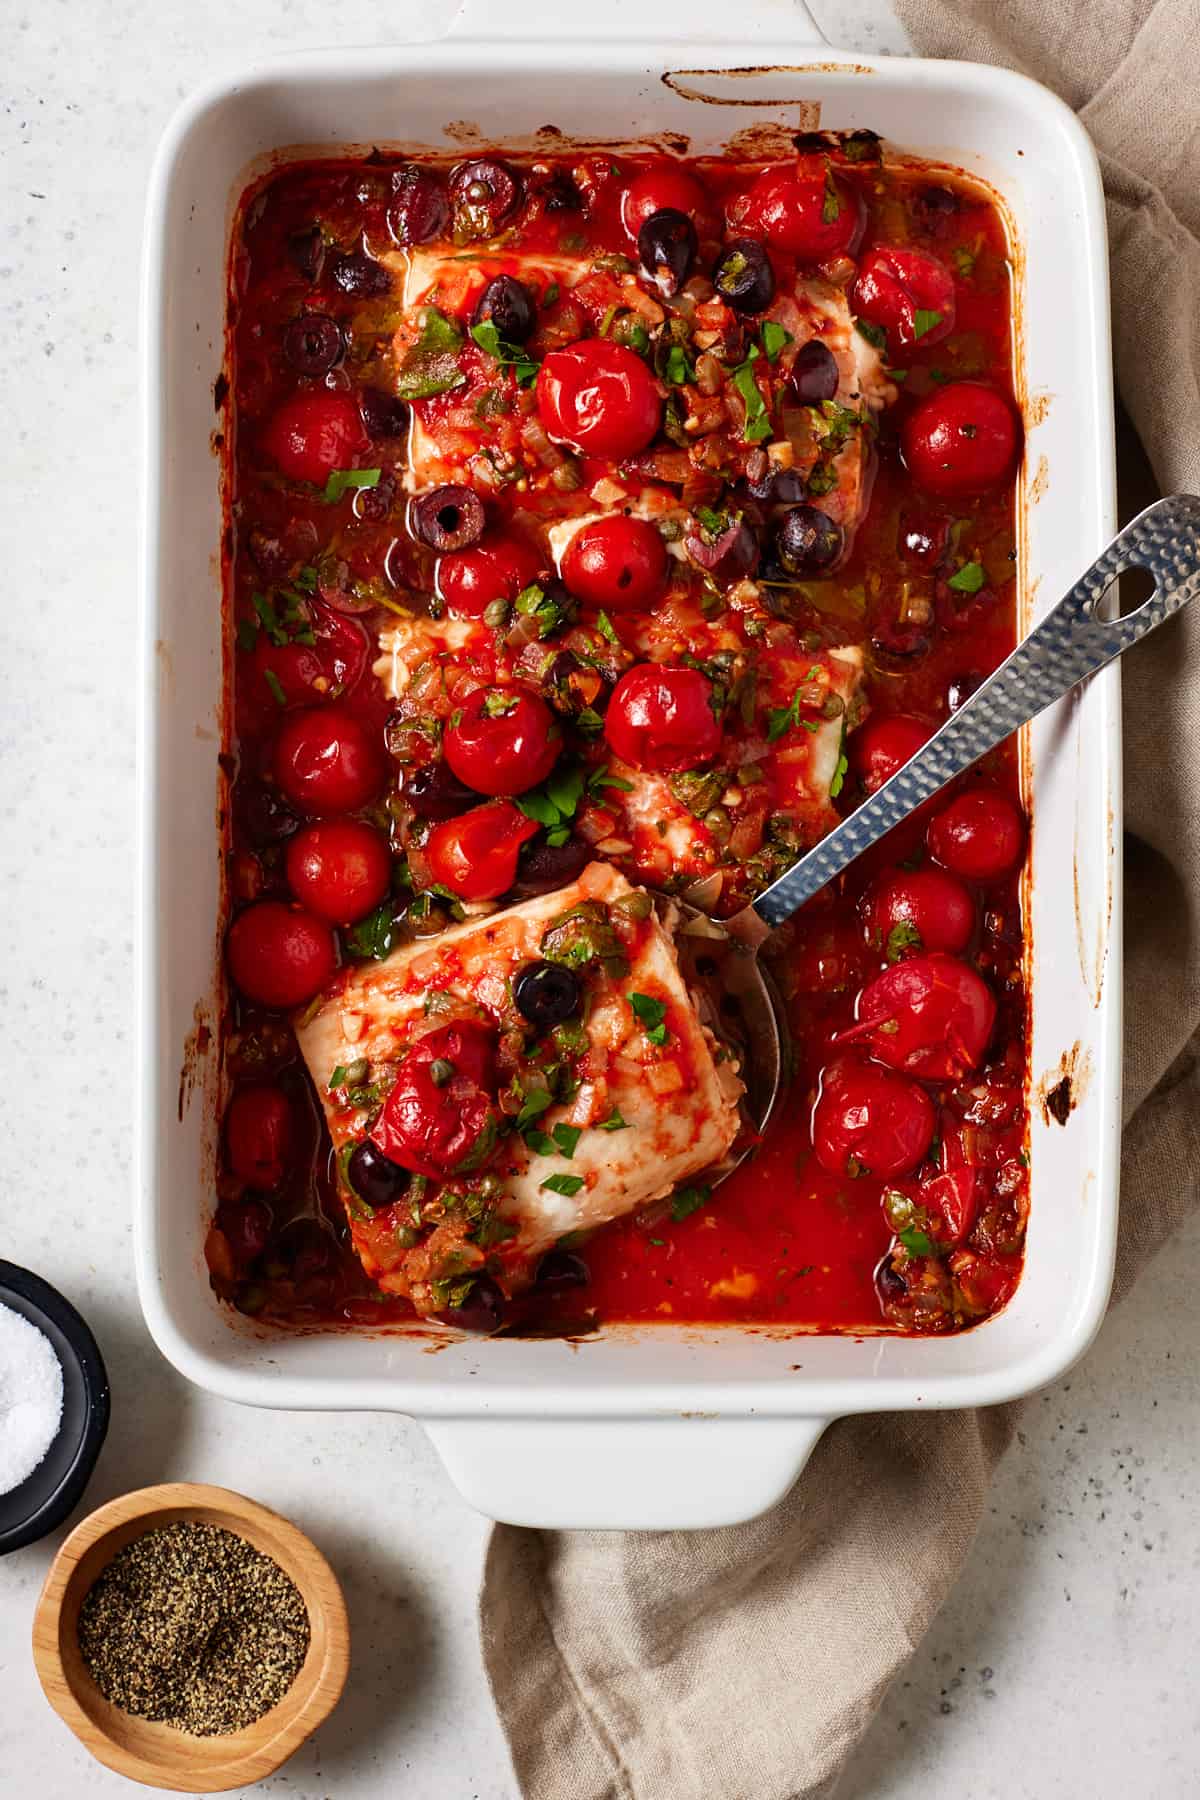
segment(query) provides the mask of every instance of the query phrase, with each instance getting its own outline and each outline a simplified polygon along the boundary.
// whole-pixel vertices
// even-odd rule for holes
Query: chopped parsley
[[[885,351],[887,342],[886,330],[874,322],[856,317],[854,322],[856,331],[871,345],[880,352]]]
[[[566,843],[570,835],[570,825],[586,787],[583,771],[576,764],[555,770],[542,787],[517,797],[517,805],[524,814],[547,829],[547,843],[556,847]]]
[[[842,735],[837,762],[829,791],[831,800],[838,798],[843,788],[845,779],[849,769],[848,759],[845,753],[845,727],[843,723]]]
[[[546,1189],[569,1198],[575,1196],[584,1185],[584,1176],[561,1174],[556,1173],[547,1177],[539,1184],[541,1189]]]
[[[565,598],[562,602],[546,592],[540,583],[535,582],[530,584],[518,594],[514,603],[515,609],[520,615],[534,619],[538,626],[539,639],[547,639],[573,612],[570,601]]]
[[[948,580],[948,585],[951,589],[968,594],[976,594],[985,584],[985,573],[981,564],[975,560],[962,565]]]
[[[915,340],[919,340],[943,322],[943,314],[939,311],[917,307],[914,314],[913,333]]]
[[[602,609],[597,613],[596,626],[600,633],[606,640],[615,645],[620,645],[620,640],[616,631],[606,612]]]
[[[675,386],[681,386],[695,379],[695,371],[680,344],[672,344],[663,363],[663,375],[668,384]]]
[[[711,1199],[712,1189],[706,1185],[688,1185],[676,1190],[671,1199],[671,1215],[674,1222],[680,1222],[705,1205]]]
[[[341,500],[348,491],[374,489],[379,483],[383,472],[380,468],[356,470],[332,470],[320,497],[325,504],[334,504]]]
[[[927,1233],[914,1227],[909,1227],[902,1230],[897,1234],[899,1242],[913,1255],[924,1256],[935,1254],[935,1246]]]
[[[513,344],[502,338],[497,327],[492,319],[486,319],[471,327],[471,337],[480,348],[490,355],[502,366],[513,368],[518,384],[523,387],[531,385],[536,378],[541,365],[522,346]]]
[[[835,224],[840,216],[841,205],[831,167],[827,160],[826,165],[822,211],[822,224]]]
[[[263,672],[264,679],[276,702],[281,707],[286,707],[287,699],[281,683],[275,672],[266,668]]]
[[[792,339],[792,335],[783,326],[772,320],[765,320],[761,328],[760,335],[763,350],[769,363],[774,364],[783,349]]]
[[[769,708],[767,714],[767,738],[769,742],[775,742],[790,730],[799,726],[812,734],[818,731],[818,721],[801,717],[800,708],[803,689],[797,688],[788,706],[780,708]]]
[[[911,922],[901,921],[894,925],[888,933],[886,952],[889,963],[897,962],[906,950],[923,948],[923,942],[919,931]]]
[[[742,433],[744,441],[757,442],[770,437],[773,429],[767,404],[755,377],[753,365],[761,355],[758,346],[752,344],[745,359],[731,371],[731,381],[745,403],[746,414]]]
[[[390,898],[344,933],[344,942],[351,955],[365,959],[384,960],[393,946],[395,935],[394,907]]]
[[[428,398],[466,384],[467,378],[458,365],[458,354],[463,342],[462,331],[456,323],[430,305],[424,309],[420,338],[406,353],[397,371],[395,389],[396,396],[405,400]]]
[[[598,1122],[596,1129],[611,1132],[630,1128],[629,1122],[625,1121],[619,1110],[615,1108],[607,1118]]]
[[[648,995],[632,991],[625,994],[633,1012],[641,1024],[649,1041],[661,1046],[667,1042],[668,1034],[665,1022],[667,1009],[664,1002]]]
[[[560,1153],[567,1159],[572,1159],[579,1140],[582,1133],[581,1128],[572,1126],[564,1122],[559,1122],[552,1127],[551,1135]]]
[[[525,1094],[523,1105],[515,1120],[516,1129],[522,1132],[553,1104],[553,1097],[547,1088],[535,1088]]]

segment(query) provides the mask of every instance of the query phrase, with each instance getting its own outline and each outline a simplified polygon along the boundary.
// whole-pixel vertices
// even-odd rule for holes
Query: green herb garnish
[[[890,929],[887,940],[886,952],[889,963],[897,962],[906,950],[923,948],[923,941],[917,928],[909,922],[899,922]]]
[[[761,354],[757,345],[751,345],[747,357],[731,371],[731,381],[745,403],[746,414],[742,433],[744,441],[756,442],[771,437],[773,429],[768,408],[760,388],[755,378],[753,366]]]
[[[665,1022],[667,1009],[664,1002],[651,996],[632,991],[625,994],[632,1010],[642,1026],[649,1041],[661,1046],[667,1042],[668,1034]]]
[[[581,1129],[562,1122],[553,1125],[551,1134],[561,1154],[568,1159],[572,1159],[582,1132]]]
[[[341,500],[348,491],[374,489],[379,483],[383,471],[379,468],[358,470],[332,470],[320,497],[325,504],[334,504]]]
[[[584,1177],[576,1175],[559,1174],[555,1173],[549,1176],[539,1184],[541,1189],[546,1189],[567,1197],[574,1197],[584,1185]]]
[[[397,372],[394,391],[399,398],[411,400],[431,397],[465,384],[467,376],[459,369],[457,357],[464,340],[458,324],[431,306],[424,309],[421,333],[417,343],[406,352]]]
[[[486,319],[471,327],[471,336],[477,345],[496,360],[500,365],[513,368],[518,384],[523,387],[533,384],[541,365],[539,361],[531,356],[522,346],[513,344],[503,339],[493,320]]]
[[[556,847],[566,843],[570,833],[570,825],[585,790],[585,782],[582,770],[576,764],[555,770],[542,787],[517,797],[517,805],[524,814],[546,828],[548,844]]]
[[[948,580],[948,586],[955,591],[971,594],[977,593],[985,584],[986,577],[982,565],[975,560],[962,565]]]
[[[597,1124],[596,1129],[611,1132],[631,1128],[629,1122],[625,1121],[619,1110],[615,1108],[608,1117]]]
[[[874,322],[856,317],[854,322],[856,331],[879,352],[885,351],[887,342],[886,330]]]
[[[676,1190],[671,1199],[671,1215],[674,1222],[680,1222],[705,1205],[711,1198],[712,1189],[704,1185],[689,1185]]]
[[[772,320],[765,320],[762,325],[760,335],[763,350],[769,363],[774,364],[782,350],[792,339],[792,335],[783,326]]]
[[[924,1231],[914,1228],[907,1228],[897,1233],[899,1242],[913,1255],[926,1256],[935,1254],[935,1247],[930,1237]]]
[[[276,702],[281,707],[287,707],[287,698],[280,680],[273,670],[265,669],[263,673],[264,679]]]
[[[921,308],[917,308],[914,313],[913,334],[915,340],[919,340],[942,323],[943,314],[938,311]]]

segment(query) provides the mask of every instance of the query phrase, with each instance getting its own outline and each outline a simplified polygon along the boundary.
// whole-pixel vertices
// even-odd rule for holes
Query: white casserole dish
[[[492,1517],[538,1526],[647,1528],[712,1526],[751,1517],[783,1495],[831,1419],[863,1411],[962,1407],[1008,1400],[1056,1377],[1089,1345],[1107,1302],[1115,1242],[1120,1105],[1120,759],[1117,669],[1037,722],[1029,742],[1034,818],[1032,881],[1032,1206],[1025,1275],[1007,1310],[971,1332],[944,1339],[801,1337],[747,1329],[621,1328],[588,1342],[456,1339],[432,1354],[428,1337],[267,1334],[220,1305],[210,1293],[201,1249],[212,1202],[220,1097],[215,1027],[220,1013],[218,774],[222,705],[220,469],[211,447],[214,380],[222,365],[227,231],[250,164],[288,146],[331,151],[351,141],[451,148],[468,140],[515,147],[548,123],[586,141],[686,135],[694,152],[719,147],[747,125],[813,126],[878,129],[892,145],[981,174],[1004,197],[1017,235],[1018,375],[1029,439],[1021,502],[1026,622],[1060,596],[1112,533],[1115,515],[1105,230],[1098,165],[1084,130],[1059,100],[1023,77],[983,66],[851,57],[829,50],[801,10],[759,0],[761,32],[720,47],[724,11],[711,0],[655,9],[650,42],[630,0],[605,10],[606,43],[586,41],[587,27],[540,0],[496,38],[487,7],[470,9],[475,33],[391,51],[336,52],[278,62],[193,96],[168,130],[151,181],[145,271],[147,477],[141,711],[140,1092],[135,1241],[140,1299],[157,1346],[192,1381],[228,1399],[274,1407],[398,1411],[421,1418],[466,1499]],[[1071,1110],[1038,1102],[1066,1076]]]

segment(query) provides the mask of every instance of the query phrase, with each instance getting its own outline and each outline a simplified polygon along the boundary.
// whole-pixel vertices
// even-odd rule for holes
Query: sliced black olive
[[[247,838],[257,847],[265,847],[281,843],[293,834],[298,826],[298,819],[278,789],[258,780],[244,779],[238,782],[235,792],[235,809]]]
[[[382,389],[367,387],[361,390],[359,395],[360,411],[365,429],[373,441],[395,438],[406,434],[408,422],[408,408],[402,400]]]
[[[549,1252],[540,1260],[535,1277],[535,1285],[542,1294],[561,1292],[589,1283],[590,1272],[587,1264],[578,1256],[570,1252],[556,1249]]]
[[[562,845],[550,845],[542,838],[533,840],[522,848],[518,865],[517,891],[525,896],[550,892],[575,880],[592,858],[592,850],[582,838],[571,836]]]
[[[886,1304],[903,1300],[907,1295],[908,1290],[906,1281],[895,1266],[890,1252],[881,1261],[875,1273],[875,1283],[880,1299]]]
[[[445,234],[450,218],[449,202],[443,184],[429,171],[408,165],[393,176],[394,197],[387,211],[389,227],[397,242],[403,245],[422,244]]]
[[[684,547],[692,561],[709,573],[719,585],[727,585],[748,575],[758,561],[758,541],[745,520],[735,520],[715,538],[711,539],[696,532],[685,536]]]
[[[525,344],[536,324],[536,305],[528,287],[518,279],[509,275],[499,275],[489,282],[482,295],[473,315],[473,322],[477,324],[489,319],[494,323],[501,338],[512,343]]]
[[[578,212],[584,210],[585,202],[580,190],[564,171],[535,170],[531,175],[529,183],[531,194],[540,199],[545,212]]]
[[[518,1009],[527,1020],[539,1030],[547,1030],[577,1015],[582,1003],[583,989],[579,978],[572,969],[562,964],[538,961],[521,970],[514,983],[513,996]]]
[[[384,1207],[394,1202],[408,1187],[411,1179],[409,1171],[389,1158],[367,1138],[358,1144],[348,1160],[347,1175],[354,1192],[371,1207]]]
[[[494,159],[474,159],[455,168],[450,177],[449,187],[456,214],[456,224],[467,237],[488,237],[494,234],[516,207],[521,191],[518,179],[506,165]]]
[[[637,241],[639,258],[644,270],[656,283],[663,295],[672,296],[680,290],[693,268],[697,252],[697,234],[692,220],[684,212],[671,208],[664,208],[650,215],[641,226]]]
[[[807,490],[803,477],[797,470],[769,467],[765,475],[757,481],[747,481],[747,490],[754,499],[772,505],[791,505],[805,500]]]
[[[418,817],[429,820],[442,820],[455,816],[478,803],[479,795],[459,781],[446,763],[440,761],[425,765],[410,772],[404,780],[403,796]]]
[[[346,294],[358,298],[377,297],[390,291],[391,275],[385,266],[362,251],[336,255],[331,266],[331,275],[336,286]]]
[[[726,245],[713,271],[712,279],[717,292],[735,311],[752,314],[762,312],[771,304],[775,291],[775,278],[767,251],[757,239],[739,237]]]
[[[839,383],[839,372],[836,360],[826,344],[818,339],[812,339],[801,348],[792,366],[790,381],[797,398],[804,404],[819,404],[835,397]]]
[[[458,1329],[476,1334],[489,1335],[497,1331],[504,1322],[506,1306],[505,1296],[499,1286],[491,1277],[484,1275],[476,1280],[462,1304],[446,1309],[437,1316],[444,1322]]]
[[[818,574],[831,567],[841,555],[844,544],[844,534],[841,527],[821,510],[810,505],[798,505],[788,510],[780,520],[775,537],[775,554],[787,574],[798,576]]]
[[[289,324],[283,335],[283,353],[290,365],[301,375],[318,376],[326,373],[336,365],[344,353],[344,339],[342,330],[337,321],[327,315],[318,313],[304,313]]]
[[[313,225],[310,229],[292,234],[287,240],[287,254],[294,267],[307,280],[314,283],[320,279],[326,251],[326,244],[319,227]]]
[[[463,550],[476,542],[482,534],[485,523],[484,504],[472,489],[462,484],[445,484],[413,500],[410,509],[410,529],[419,540],[440,553]]]

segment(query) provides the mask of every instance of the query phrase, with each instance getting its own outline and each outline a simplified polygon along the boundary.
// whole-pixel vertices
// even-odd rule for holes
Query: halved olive
[[[752,238],[737,238],[726,245],[713,271],[712,279],[717,292],[735,311],[753,314],[763,312],[770,304],[775,294],[775,279],[770,259],[762,243]]]
[[[814,338],[802,346],[795,359],[790,374],[791,385],[798,399],[805,404],[817,404],[834,398],[839,384],[839,372],[837,363],[831,351],[822,340]]]
[[[394,1202],[409,1186],[411,1179],[409,1171],[386,1156],[368,1137],[358,1144],[348,1160],[347,1175],[354,1192],[371,1207],[384,1207]]]
[[[544,1030],[563,1023],[577,1014],[582,1003],[583,989],[579,978],[572,969],[562,964],[539,961],[522,968],[514,984],[513,994],[518,1010],[536,1028]]]
[[[341,327],[333,318],[321,313],[303,313],[289,324],[283,335],[283,353],[290,365],[301,375],[317,376],[327,373],[338,363],[344,353],[344,339]]]
[[[518,279],[510,275],[499,275],[489,282],[480,299],[473,316],[473,322],[477,324],[489,319],[494,323],[501,338],[515,344],[525,343],[533,331],[536,321],[536,305],[528,287]]]
[[[787,574],[799,576],[820,573],[833,565],[842,553],[845,538],[842,528],[823,511],[810,505],[798,505],[788,510],[781,519],[775,538],[775,553]]]
[[[521,191],[518,178],[505,164],[493,159],[474,159],[456,167],[450,176],[449,189],[455,210],[457,224],[465,234],[474,237],[492,236],[517,205]]]
[[[484,504],[473,490],[463,484],[444,484],[413,500],[410,510],[410,529],[419,540],[440,553],[460,551],[475,543],[482,534],[485,523]]]
[[[450,206],[443,184],[429,171],[408,165],[393,176],[395,195],[387,211],[388,225],[397,242],[404,245],[425,243],[444,234],[449,222]]]
[[[691,218],[683,212],[673,208],[663,208],[649,215],[639,229],[637,241],[639,258],[644,270],[654,281],[664,295],[671,296],[678,292],[692,270],[697,252],[697,233]]]
[[[331,273],[334,284],[343,292],[357,298],[377,297],[391,290],[391,276],[386,266],[363,252],[336,255],[331,266]]]

